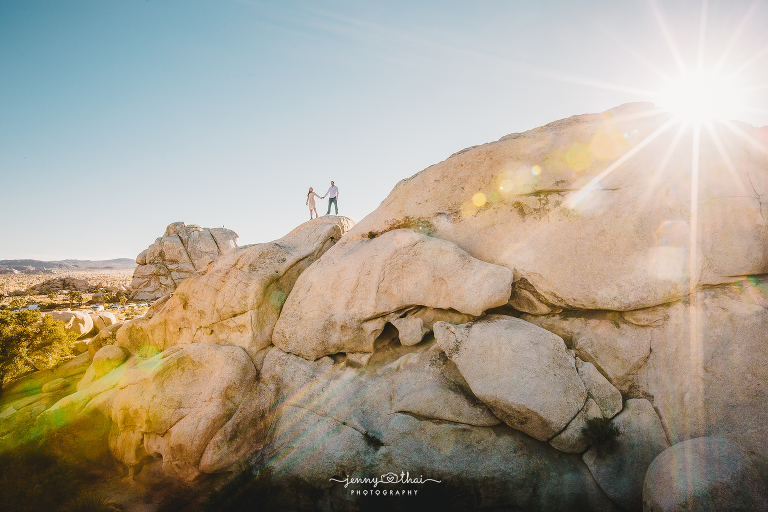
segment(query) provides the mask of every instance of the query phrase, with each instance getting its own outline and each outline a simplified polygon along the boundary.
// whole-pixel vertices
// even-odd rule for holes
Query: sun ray
[[[682,122],[673,140],[659,164],[652,174],[645,193],[640,199],[638,207],[642,210],[643,206],[649,201],[655,185],[660,181],[663,172],[666,168],[678,145],[689,125],[685,122]]]
[[[726,61],[727,57],[749,21],[757,8],[762,3],[758,0],[752,3],[752,4],[734,32],[734,34],[726,45],[721,56],[713,69],[715,73],[719,72]]]
[[[539,76],[577,84],[590,86],[601,89],[610,90],[635,94],[651,98],[655,97],[655,93],[652,91],[623,86],[575,77],[555,73],[541,70],[533,70],[531,73]]]
[[[564,204],[571,208],[575,207],[585,196],[589,191],[594,189],[601,181],[638,152],[654,140],[671,126],[679,120],[673,117],[617,160],[599,174],[593,178],[576,192]]]
[[[665,72],[659,67],[654,64],[640,53],[625,43],[622,39],[598,24],[598,27],[604,35],[610,38],[630,55],[658,76],[665,81],[671,81],[673,80],[672,76]]]
[[[673,117],[617,160],[613,164],[603,171],[599,175],[577,191],[572,193],[570,198],[567,199],[548,213],[547,218],[551,220],[563,210],[572,208],[578,203],[578,199],[573,200],[575,195],[582,195],[587,189],[587,187],[593,187],[621,165],[631,158],[670,127],[679,121]],[[518,238],[509,247],[505,255],[527,245],[532,238],[544,235],[550,230],[556,228],[556,223],[551,222],[540,225],[539,230],[530,230],[526,236]]]
[[[706,29],[708,13],[708,0],[702,0],[702,5],[700,17],[699,38],[698,44],[697,67],[698,71],[702,70],[704,65],[706,34]]]
[[[737,172],[735,167],[712,123],[707,121],[706,126],[715,145],[729,172],[736,183],[741,194],[746,195],[748,194],[747,189]]]
[[[689,231],[688,286],[688,295],[690,299],[688,311],[689,315],[689,327],[691,376],[695,378],[702,367],[703,362],[698,331],[698,312],[695,302],[695,294],[698,283],[698,212],[700,148],[700,138],[701,124],[694,124],[694,130],[691,167],[691,205]],[[701,392],[697,396],[702,397]]]
[[[768,149],[764,146],[758,141],[729,121],[720,120],[720,122],[730,130],[739,136],[754,147],[760,151],[764,153],[768,153]]]
[[[619,122],[640,119],[669,113],[668,111],[662,108],[654,108],[649,110],[633,114],[616,116],[613,119],[614,121]]]
[[[678,50],[671,33],[667,26],[662,13],[655,0],[649,0],[649,2],[655,15],[657,21],[667,44],[680,72],[684,74],[687,70],[687,68]]]
[[[768,45],[759,51],[752,57],[746,61],[740,66],[729,74],[727,78],[729,80],[739,75],[740,74],[768,53]]]

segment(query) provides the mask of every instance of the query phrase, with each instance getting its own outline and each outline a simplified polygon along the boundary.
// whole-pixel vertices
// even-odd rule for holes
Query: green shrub
[[[612,423],[611,419],[600,417],[588,419],[586,425],[582,430],[582,434],[589,443],[598,450],[603,450],[610,449],[615,441],[620,435],[618,428]]]
[[[78,335],[66,331],[63,322],[54,319],[35,310],[25,310],[16,312],[0,311],[0,385],[6,381],[31,371],[51,368],[66,358],[72,355],[72,343]]]

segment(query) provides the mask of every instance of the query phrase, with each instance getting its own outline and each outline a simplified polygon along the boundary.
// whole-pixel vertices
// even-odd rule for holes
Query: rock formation
[[[52,311],[48,313],[54,320],[58,320],[64,322],[67,331],[77,334],[80,339],[90,333],[94,328],[94,321],[92,316],[86,311],[78,310],[70,311]]]
[[[58,293],[68,291],[93,292],[97,290],[101,287],[93,285],[86,280],[69,277],[59,277],[51,279],[30,287],[26,290],[35,295],[46,295],[50,293]]]
[[[216,343],[239,346],[255,353],[271,344],[272,331],[285,302],[300,274],[339,240],[352,224],[348,218],[327,216],[304,224],[281,239],[270,243],[258,244],[235,250],[220,259],[205,272],[182,283],[171,298],[157,303],[140,319],[128,322],[118,334],[118,343],[134,352],[141,346],[153,346],[160,351],[173,346],[197,342]]]
[[[414,313],[414,306],[447,312],[451,310],[467,315],[479,316],[487,309],[503,305],[509,300],[513,273],[505,268],[485,263],[470,256],[453,244],[403,229],[392,231],[374,239],[358,240],[343,253],[332,251],[302,275],[295,293],[290,296],[275,327],[274,344],[284,350],[311,359],[340,352],[373,352],[375,340],[387,323]],[[421,341],[421,335],[417,335],[413,342]],[[332,288],[332,301],[328,294]]]
[[[149,300],[158,298],[174,291],[183,280],[204,269],[212,262],[236,249],[238,236],[234,231],[223,228],[202,228],[196,225],[188,225],[182,222],[175,222],[167,226],[165,234],[137,256],[136,261],[138,265],[135,269],[131,286],[133,298],[139,300]]]
[[[439,321],[434,327],[437,343],[446,355],[453,360],[475,395],[488,406],[499,418],[512,427],[542,441],[549,440],[562,431],[587,403],[587,391],[576,370],[574,358],[567,352],[565,344],[561,338],[530,323],[515,318],[499,315],[491,315],[478,322],[456,326]]]
[[[50,440],[56,449],[89,450],[83,457],[99,464],[115,460],[129,478],[152,470],[187,481],[211,481],[216,473],[268,474],[282,510],[356,510],[370,502],[353,492],[374,489],[349,478],[387,477],[379,486],[393,491],[391,477],[405,472],[430,478],[418,491],[432,497],[451,496],[453,509],[637,511],[688,503],[687,491],[667,486],[683,463],[694,473],[711,461],[730,471],[721,480],[696,480],[704,495],[724,488],[731,503],[750,503],[763,511],[768,460],[768,332],[767,223],[768,161],[759,144],[768,144],[768,130],[738,125],[754,145],[730,133],[702,141],[697,225],[690,231],[690,150],[678,145],[667,114],[648,115],[648,105],[631,104],[597,115],[579,116],[466,150],[399,183],[379,208],[358,224],[334,215],[309,221],[275,242],[216,252],[200,249],[205,230],[176,225],[139,257],[141,266],[166,269],[150,279],[153,294],[170,282],[176,292],[155,303],[145,317],[124,323],[115,333],[116,345],[93,346],[92,363],[75,385],[62,373],[14,387],[0,444],[10,447],[26,434]],[[695,461],[687,444],[696,437],[725,438],[724,445],[706,442]],[[110,325],[93,340],[112,341]]]

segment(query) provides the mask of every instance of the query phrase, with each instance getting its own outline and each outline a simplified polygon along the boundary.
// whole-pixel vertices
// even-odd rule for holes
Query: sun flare
[[[658,106],[673,113],[684,122],[702,123],[714,120],[728,121],[736,118],[741,109],[739,92],[742,87],[725,77],[721,77],[711,73],[699,72],[697,73],[686,73],[670,84],[667,90],[659,94],[656,100]]]

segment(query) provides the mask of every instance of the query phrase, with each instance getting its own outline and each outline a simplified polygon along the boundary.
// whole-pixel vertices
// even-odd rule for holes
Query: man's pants
[[[333,198],[329,198],[327,215],[328,214],[330,214],[332,203],[335,208],[335,214],[338,215],[338,211],[337,198],[335,197],[331,197]]]

